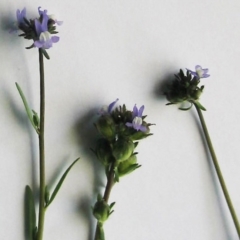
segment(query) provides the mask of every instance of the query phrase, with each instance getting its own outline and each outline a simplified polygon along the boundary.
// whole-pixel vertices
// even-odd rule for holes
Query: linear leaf
[[[32,112],[29,107],[26,99],[23,93],[23,92],[18,84],[19,83],[15,83],[19,93],[23,102],[27,115],[32,125],[37,132],[38,134],[38,131],[34,123],[32,116]]]
[[[76,162],[81,158],[79,158],[75,160],[68,168],[64,173],[56,186],[46,206],[47,207],[49,206],[54,199],[58,192],[61,187],[61,186],[65,179],[68,173]]]
[[[25,193],[25,214],[26,232],[26,236],[28,240],[34,240],[34,234],[36,227],[36,217],[34,199],[33,194],[31,188],[28,186],[26,186]]]

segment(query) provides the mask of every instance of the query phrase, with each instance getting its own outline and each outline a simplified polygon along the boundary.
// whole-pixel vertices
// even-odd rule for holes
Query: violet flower
[[[34,41],[34,46],[38,48],[48,49],[51,48],[53,43],[57,43],[59,41],[59,37],[57,36],[51,36],[50,32],[48,30],[48,22],[49,18],[46,13],[48,11],[46,10],[42,11],[39,8],[39,11],[41,11],[42,19],[42,22],[41,22],[37,19],[35,19],[35,27],[39,40]]]
[[[119,99],[117,98],[115,101],[110,104],[108,105],[110,106],[104,106],[99,110],[98,114],[101,115],[106,115],[111,114],[111,113],[113,110],[115,105]]]
[[[140,109],[137,108],[135,103],[135,105],[133,109],[133,113],[132,111],[133,118],[132,123],[127,122],[126,125],[127,127],[131,127],[138,131],[139,131],[139,130],[143,132],[147,131],[147,128],[142,124],[143,122],[142,118],[142,114],[144,109],[144,105],[140,107]]]
[[[200,78],[198,79],[202,78],[206,78],[210,76],[208,73],[207,75],[208,69],[203,69],[200,65],[196,65],[195,68],[195,72],[191,70],[187,69],[186,70],[190,72],[193,76]]]

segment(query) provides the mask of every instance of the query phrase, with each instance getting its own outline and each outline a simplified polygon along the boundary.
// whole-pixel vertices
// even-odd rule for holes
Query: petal
[[[148,131],[147,130],[146,126],[141,125],[139,129],[140,131],[144,132]]]
[[[54,43],[57,43],[59,41],[60,37],[56,36],[51,37],[51,41]]]
[[[41,41],[35,41],[34,44],[34,46],[38,48],[42,48],[43,44],[43,42]]]
[[[127,127],[133,127],[133,124],[128,122],[125,124]]]
[[[63,24],[63,21],[59,21],[55,20],[55,23],[59,26]]]
[[[138,108],[137,108],[135,103],[133,110],[133,118],[134,118],[138,116]]]
[[[139,110],[138,115],[138,117],[142,117],[142,114],[144,110],[144,105],[142,105]]]
[[[41,27],[42,25],[42,31],[45,31],[43,32],[48,31],[48,22],[49,18],[48,18],[47,14],[43,13],[42,15],[43,17]]]
[[[119,99],[118,98],[108,106],[108,113],[111,113],[113,109],[114,106]]]
[[[38,37],[43,31],[42,30],[42,27],[40,23],[36,18],[35,21],[35,29],[37,33]]]
[[[201,70],[202,70],[202,67],[200,65],[196,65],[195,68],[196,71]]]

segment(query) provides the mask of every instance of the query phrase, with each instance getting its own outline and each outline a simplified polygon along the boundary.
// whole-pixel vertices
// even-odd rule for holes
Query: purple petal
[[[42,25],[41,23],[42,27],[42,30],[43,32],[48,31],[48,24],[49,16],[48,18],[47,14],[42,14],[43,18],[42,21]]]
[[[141,125],[139,129],[140,131],[145,132],[147,131],[147,128],[145,126]]]
[[[46,49],[48,49],[52,47],[52,41],[51,40],[47,40],[49,41],[44,42],[43,48]]]
[[[133,117],[134,119],[137,115],[138,117],[138,107],[137,109],[136,105],[135,103],[133,110]]]
[[[118,98],[108,106],[108,113],[112,113],[110,112],[112,111],[114,106],[119,99]]]
[[[38,48],[42,48],[43,46],[43,42],[41,41],[35,41],[34,44],[34,46]]]
[[[51,37],[51,41],[54,43],[57,43],[59,41],[60,37],[56,36]]]
[[[139,110],[138,113],[138,117],[142,117],[142,114],[144,110],[144,105],[142,105]]]
[[[55,23],[60,26],[61,25],[63,24],[63,21],[59,21],[55,20]]]
[[[42,32],[42,27],[40,23],[36,18],[35,21],[35,28],[38,35],[39,36],[43,31]]]
[[[211,76],[208,74],[203,74],[202,78],[207,78]]]
[[[133,124],[128,122],[125,124],[127,127],[133,127]]]
[[[203,70],[201,66],[200,65],[196,65],[195,68],[196,72],[198,70]]]

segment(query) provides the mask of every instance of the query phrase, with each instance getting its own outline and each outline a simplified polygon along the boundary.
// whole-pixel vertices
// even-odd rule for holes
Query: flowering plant
[[[26,186],[26,192],[27,220],[26,218],[28,236],[26,237],[30,240],[43,240],[43,235],[45,212],[56,196],[62,184],[71,168],[78,160],[77,158],[63,174],[52,193],[51,195],[47,185],[45,182],[45,136],[45,88],[44,65],[44,56],[49,60],[49,56],[46,50],[52,47],[53,43],[59,42],[59,36],[52,36],[52,34],[56,34],[56,24],[61,25],[62,21],[58,21],[52,16],[47,14],[47,10],[42,10],[40,6],[38,9],[39,17],[34,19],[26,19],[26,7],[22,11],[18,10],[16,11],[17,21],[14,31],[21,30],[23,33],[19,35],[19,36],[29,40],[33,40],[33,44],[26,49],[38,48],[39,54],[40,84],[40,116],[39,118],[37,112],[31,109],[23,92],[19,85],[16,83],[17,88],[21,97],[28,117],[32,125],[35,130],[39,140],[39,167],[40,165],[39,173],[40,177],[39,182],[40,182],[39,197],[39,209],[38,222],[36,222],[35,203],[32,190],[30,186]]]
[[[103,108],[99,111],[100,115],[98,120],[95,125],[100,135],[95,148],[93,151],[104,167],[107,179],[107,183],[103,197],[99,193],[98,199],[93,209],[93,214],[98,222],[96,231],[95,240],[104,240],[103,223],[106,221],[113,211],[112,209],[115,203],[108,204],[108,202],[113,185],[120,180],[121,177],[131,173],[141,166],[137,163],[137,154],[135,151],[139,141],[151,135],[150,131],[150,127],[152,124],[145,122],[146,116],[143,116],[144,105],[138,109],[136,105],[134,106],[132,111],[126,109],[126,105],[115,107],[118,99],[108,106]]]
[[[236,229],[240,239],[240,227],[238,219],[236,214],[229,194],[217,159],[208,131],[202,112],[202,110],[207,110],[200,104],[199,100],[200,96],[203,92],[204,86],[199,87],[201,77],[202,78],[206,78],[210,76],[208,73],[208,69],[203,69],[200,65],[196,65],[195,71],[187,69],[186,76],[183,71],[184,70],[180,70],[179,74],[175,76],[175,80],[168,85],[165,93],[166,97],[169,102],[167,105],[182,103],[186,101],[190,103],[190,107],[185,108],[181,107],[178,109],[183,110],[188,110],[194,105],[197,111],[203,130],[205,137],[212,159],[216,172],[218,178],[230,212]]]

